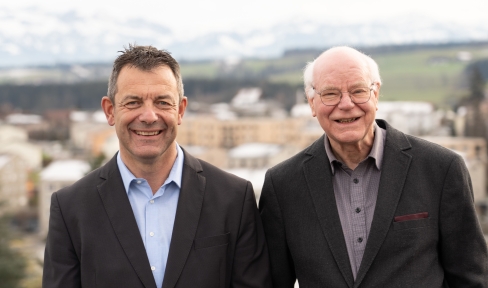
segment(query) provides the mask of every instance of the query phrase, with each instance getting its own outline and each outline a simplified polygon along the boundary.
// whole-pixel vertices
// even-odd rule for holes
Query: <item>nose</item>
[[[349,94],[349,92],[342,92],[342,95],[339,104],[338,103],[338,108],[344,110],[352,109],[354,106],[355,105],[351,98]]]
[[[147,124],[151,124],[157,121],[158,120],[158,116],[156,112],[155,114],[155,107],[154,107],[151,105],[144,105],[142,108],[141,115],[140,113],[139,119],[140,121],[145,123]]]

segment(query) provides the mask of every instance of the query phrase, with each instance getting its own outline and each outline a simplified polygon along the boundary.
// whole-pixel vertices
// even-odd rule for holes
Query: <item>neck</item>
[[[360,162],[364,160],[369,154],[372,148],[374,141],[374,133],[373,131],[371,137],[366,137],[361,141],[354,143],[339,143],[329,138],[329,142],[333,153],[336,158],[343,163],[349,168],[353,170],[358,166]]]
[[[156,159],[135,159],[134,157],[126,155],[120,151],[122,160],[132,174],[136,177],[145,179],[148,183],[154,195],[164,183],[168,177],[171,170],[173,166],[177,156],[176,144],[172,145],[160,156]]]

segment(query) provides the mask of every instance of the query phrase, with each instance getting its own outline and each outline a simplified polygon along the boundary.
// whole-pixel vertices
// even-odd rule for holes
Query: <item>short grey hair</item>
[[[321,55],[328,51],[332,49],[343,48],[353,49],[354,50],[361,54],[364,59],[367,71],[372,82],[376,84],[382,84],[378,66],[376,62],[369,56],[355,49],[345,46],[340,47],[334,47],[324,51]],[[304,88],[305,94],[307,98],[312,99],[315,94],[313,88],[313,72],[316,61],[319,58],[317,58],[312,61],[308,62],[303,71]]]
[[[136,68],[146,72],[164,66],[169,67],[172,71],[177,83],[177,87],[180,103],[184,96],[184,92],[182,78],[179,64],[171,55],[167,50],[159,50],[152,46],[139,46],[135,44],[129,44],[128,48],[124,47],[124,51],[120,51],[122,54],[118,56],[114,62],[112,71],[109,79],[107,95],[114,104],[115,96],[117,92],[117,80],[122,68],[127,66]]]

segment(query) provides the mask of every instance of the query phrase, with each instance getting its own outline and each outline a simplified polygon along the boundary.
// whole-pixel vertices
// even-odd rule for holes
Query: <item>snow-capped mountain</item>
[[[209,34],[189,39],[183,35],[177,35],[167,27],[142,19],[119,20],[100,16],[83,16],[73,12],[58,14],[32,8],[19,11],[0,10],[0,66],[17,66],[48,65],[60,63],[110,62],[117,56],[117,52],[129,43],[148,44],[169,50],[178,59],[194,60],[201,59],[220,59],[234,57],[278,57],[287,49],[312,48],[323,48],[336,45],[375,46],[387,44],[438,43],[474,41],[488,41],[488,24],[475,26],[460,25],[456,23],[439,22],[425,17],[412,15],[399,18],[380,20],[359,24],[332,24],[315,23],[309,20],[291,20],[270,28],[243,33],[227,32]]]

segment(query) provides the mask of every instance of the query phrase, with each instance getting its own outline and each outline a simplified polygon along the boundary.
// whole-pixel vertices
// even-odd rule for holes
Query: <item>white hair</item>
[[[331,48],[323,52],[321,55],[332,49],[345,48],[352,49],[357,52],[361,54],[365,62],[367,71],[372,82],[380,85],[382,84],[381,79],[379,72],[379,68],[376,62],[369,56],[359,51],[349,47],[344,46],[342,47],[337,47]],[[315,58],[312,62],[308,62],[303,71],[304,88],[305,94],[309,99],[313,98],[315,94],[313,88],[313,72],[316,61],[319,58]],[[374,85],[377,87],[379,85]]]

